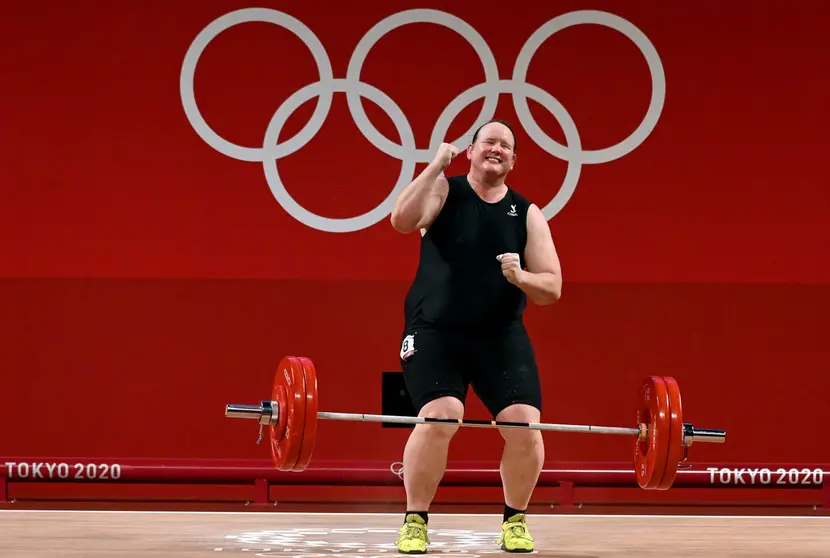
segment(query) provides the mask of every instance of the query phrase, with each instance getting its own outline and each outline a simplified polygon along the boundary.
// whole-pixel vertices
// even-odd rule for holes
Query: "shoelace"
[[[406,526],[404,538],[415,538],[426,539],[424,531],[422,526],[411,523],[407,523]]]
[[[509,531],[516,536],[521,537],[526,536],[526,530],[523,524],[518,523],[508,527]]]

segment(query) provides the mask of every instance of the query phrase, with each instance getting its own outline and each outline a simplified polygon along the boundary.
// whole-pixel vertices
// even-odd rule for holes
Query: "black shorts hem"
[[[501,402],[497,405],[488,406],[488,410],[494,419],[501,412],[505,409],[513,405],[526,405],[537,409],[541,415],[542,409],[541,402],[522,399],[523,400],[514,400]]]
[[[464,407],[466,404],[466,395],[456,390],[448,390],[446,391],[439,391],[428,393],[417,398],[412,397],[413,406],[414,406],[417,417],[425,405],[443,397],[452,397],[458,399]]]

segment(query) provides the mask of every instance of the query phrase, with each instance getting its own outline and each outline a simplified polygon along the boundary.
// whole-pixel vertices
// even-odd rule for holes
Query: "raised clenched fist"
[[[458,148],[451,144],[445,143],[441,143],[433,160],[433,163],[441,168],[442,170],[448,167],[454,158],[459,152]]]
[[[518,284],[521,280],[521,276],[523,272],[520,263],[520,258],[518,254],[514,253],[507,253],[497,256],[497,260],[501,263],[502,273],[509,282],[513,284]]]

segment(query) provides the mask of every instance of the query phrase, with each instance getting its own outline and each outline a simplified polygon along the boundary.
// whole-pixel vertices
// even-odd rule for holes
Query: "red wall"
[[[223,418],[224,403],[255,403],[269,395],[274,366],[285,354],[308,355],[317,362],[323,410],[380,413],[381,371],[396,370],[403,298],[417,263],[417,236],[401,237],[385,219],[367,230],[338,234],[317,231],[294,220],[274,199],[259,163],[230,159],[203,142],[185,116],[178,87],[182,61],[193,39],[210,21],[247,3],[218,0],[185,6],[86,2],[42,8],[18,3],[0,25],[0,37],[17,55],[2,59],[3,203],[0,207],[0,368],[3,372],[0,455],[118,457],[254,457],[267,455],[266,445],[255,446],[256,426]],[[653,132],[634,151],[608,163],[583,165],[575,194],[550,222],[565,271],[564,295],[558,306],[530,309],[526,317],[544,374],[545,421],[632,426],[639,383],[646,374],[673,374],[681,383],[689,422],[730,431],[726,446],[695,447],[693,460],[830,462],[830,450],[813,439],[826,418],[829,353],[824,319],[830,312],[830,190],[825,156],[830,119],[827,43],[821,39],[830,9],[739,4],[690,10],[651,1],[624,7],[602,1],[589,7],[614,12],[643,30],[659,53],[666,77],[666,101]],[[649,104],[651,78],[638,48],[615,31],[586,24],[559,32],[537,49],[526,80],[558,98],[574,120],[585,149],[613,146],[638,126]],[[267,123],[282,101],[317,77],[313,60],[297,37],[272,25],[247,23],[230,29],[210,44],[196,68],[195,95],[206,119],[219,134],[244,146],[261,146]],[[402,163],[378,151],[356,128],[343,94],[336,92],[328,118],[309,144],[277,162],[280,175],[295,200],[321,215],[346,218],[369,210],[390,192]],[[421,24],[395,29],[372,48],[360,77],[395,100],[412,125],[418,148],[426,148],[434,123],[448,102],[484,77],[473,50],[450,30]],[[335,77],[343,78],[356,45],[372,24],[419,3],[377,1],[357,16],[341,3],[324,10],[298,3],[280,7],[314,30],[330,57]],[[462,18],[482,34],[507,80],[523,43],[541,23],[587,4],[574,2],[499,14],[435,1],[431,6]],[[407,432],[369,424],[321,424],[316,458],[399,460]],[[517,124],[519,160],[510,183],[543,206],[562,184],[568,164],[546,153],[519,122],[508,94],[500,96],[497,114]],[[547,434],[550,460],[620,460],[632,453],[628,438]],[[496,460],[496,433],[470,429],[455,439],[454,458]],[[531,110],[543,131],[564,142],[557,120],[531,101]],[[281,141],[301,130],[314,110],[314,99],[290,117]],[[365,100],[368,116],[388,138],[399,140],[389,117]],[[448,136],[458,137],[475,123],[480,100],[455,119]],[[473,399],[470,416],[483,416],[483,407]],[[449,171],[466,172],[460,160]]]

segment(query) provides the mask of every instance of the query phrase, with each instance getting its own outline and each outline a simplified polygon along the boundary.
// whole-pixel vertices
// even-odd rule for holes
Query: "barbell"
[[[674,378],[665,376],[650,376],[643,381],[637,399],[636,427],[619,427],[475,420],[367,414],[324,412],[318,411],[318,391],[316,369],[311,359],[304,357],[285,356],[280,362],[276,371],[270,399],[261,401],[259,405],[229,404],[225,406],[225,417],[257,420],[260,426],[258,444],[261,439],[264,426],[268,428],[273,465],[279,470],[300,472],[306,469],[313,453],[319,419],[328,420],[409,424],[431,424],[486,428],[515,428],[547,431],[588,433],[631,436],[635,438],[634,458],[636,478],[639,486],[647,490],[667,490],[673,484],[678,468],[688,458],[688,449],[694,442],[726,443],[726,432],[722,430],[700,429],[683,422],[682,402],[678,384]]]

